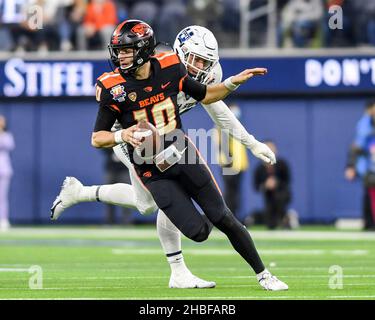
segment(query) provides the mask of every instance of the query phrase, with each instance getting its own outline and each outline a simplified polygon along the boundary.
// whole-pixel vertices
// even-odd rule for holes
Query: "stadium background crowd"
[[[0,2],[0,39],[0,50],[19,51],[36,51],[43,52],[60,50],[64,51],[105,49],[109,36],[117,22],[134,17],[145,21],[152,25],[160,41],[172,43],[177,32],[187,25],[194,24],[207,27],[216,35],[221,48],[234,48],[240,46],[241,13],[261,12],[249,25],[249,47],[263,47],[273,45],[280,47],[302,47],[306,48],[370,46],[375,45],[375,0],[280,0],[276,1],[260,0],[245,1],[239,0],[112,0],[5,0]],[[26,15],[21,14],[28,11],[29,7],[39,5],[43,10],[43,28],[39,30],[31,30],[25,20]],[[334,5],[342,6],[344,17],[342,30],[333,30],[328,27],[328,21],[332,15],[327,9]],[[268,30],[275,34],[275,43],[266,42]],[[269,30],[269,19],[275,19],[275,29]],[[262,11],[270,5],[276,5],[274,12]],[[17,8],[16,12],[6,12],[10,7]]]

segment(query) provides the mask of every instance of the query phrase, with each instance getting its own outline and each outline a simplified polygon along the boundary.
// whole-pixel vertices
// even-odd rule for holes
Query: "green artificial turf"
[[[316,228],[294,231],[282,231],[250,230],[253,238],[268,269],[289,285],[289,290],[284,292],[266,292],[259,286],[252,271],[242,259],[232,248],[227,239],[219,231],[214,231],[206,242],[197,244],[183,237],[183,249],[185,260],[191,271],[198,276],[218,283],[215,289],[168,289],[170,270],[163,253],[154,227],[112,228],[88,227],[60,227],[14,228],[7,232],[0,233],[0,299],[179,299],[344,299],[375,299],[375,233],[366,233],[359,231],[344,232],[325,228]],[[29,278],[34,275],[27,272],[32,265],[41,266],[43,274],[42,289],[29,289]],[[338,271],[342,270],[342,287],[340,290],[340,280]]]

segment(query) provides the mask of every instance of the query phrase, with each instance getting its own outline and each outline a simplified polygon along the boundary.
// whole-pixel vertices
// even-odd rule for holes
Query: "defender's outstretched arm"
[[[276,163],[276,159],[275,155],[267,145],[258,141],[254,136],[248,133],[241,123],[235,116],[231,111],[227,105],[223,101],[219,101],[214,103],[208,104],[202,104],[205,109],[217,126],[225,130],[237,140],[250,149],[254,156],[258,158],[267,163],[274,164]]]
[[[228,78],[223,82],[218,84],[208,85],[204,99],[199,102],[204,104],[208,104],[222,100],[229,95],[232,91],[236,90],[238,86],[244,83],[254,76],[259,75],[264,75],[268,72],[266,68],[256,68],[252,69],[247,69],[236,75]]]

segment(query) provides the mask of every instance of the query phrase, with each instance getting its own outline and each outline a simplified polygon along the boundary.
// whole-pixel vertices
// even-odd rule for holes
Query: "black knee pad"
[[[194,235],[195,236],[190,237],[190,239],[196,242],[201,242],[206,241],[212,229],[213,225],[210,223],[204,223],[200,229],[199,232]]]

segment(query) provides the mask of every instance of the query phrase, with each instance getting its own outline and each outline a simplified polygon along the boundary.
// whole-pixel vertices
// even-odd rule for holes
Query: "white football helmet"
[[[185,28],[181,31],[180,31],[175,40],[173,47],[186,67],[190,75],[195,79],[203,83],[207,80],[210,72],[219,61],[218,48],[218,44],[216,39],[212,32],[206,28],[194,25]],[[203,67],[199,68],[195,66],[197,59],[203,62]]]

